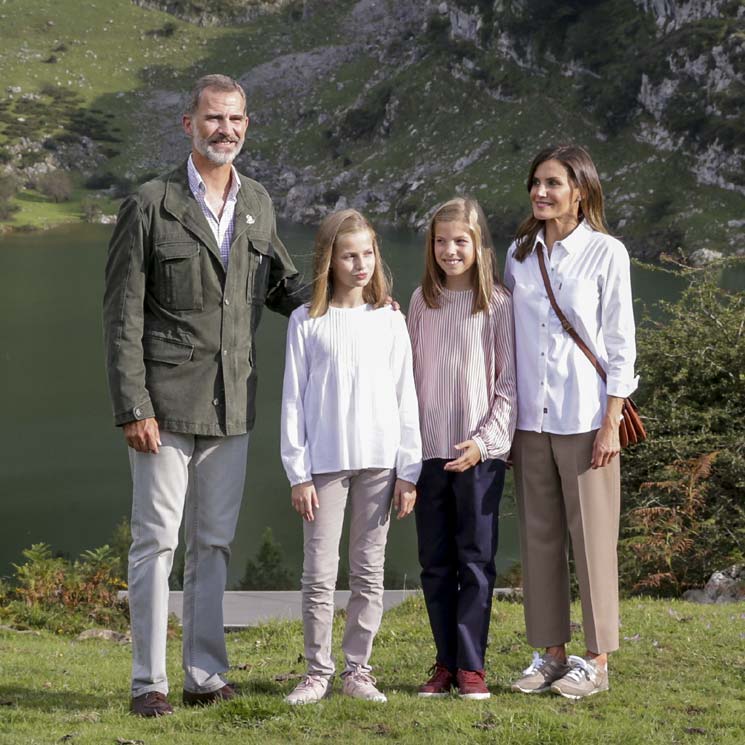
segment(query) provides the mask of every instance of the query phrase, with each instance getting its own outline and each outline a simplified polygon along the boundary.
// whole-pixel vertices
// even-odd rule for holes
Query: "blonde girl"
[[[293,312],[288,327],[282,409],[281,458],[292,488],[292,506],[304,519],[304,558],[302,580],[302,606],[307,674],[285,700],[291,704],[315,703],[329,694],[335,668],[331,653],[334,594],[339,562],[339,544],[346,507],[350,520],[349,557],[350,598],[342,647],[345,657],[342,692],[356,698],[385,702],[387,697],[377,689],[369,663],[374,638],[382,616],[384,553],[392,504],[400,519],[412,511],[416,495],[415,485],[421,469],[421,444],[409,338],[403,316],[386,305],[390,289],[375,233],[361,213],[350,209],[328,215],[319,227],[315,247],[312,301]]]
[[[421,285],[412,296],[408,319],[421,424],[424,463],[418,485],[416,516],[422,586],[437,652],[430,679],[418,689],[421,697],[443,697],[455,687],[462,698],[484,699],[490,695],[485,682],[484,660],[495,574],[494,556],[497,550],[499,505],[516,417],[516,389],[511,298],[498,279],[491,239],[483,212],[474,199],[455,198],[436,208],[426,236],[425,274]]]

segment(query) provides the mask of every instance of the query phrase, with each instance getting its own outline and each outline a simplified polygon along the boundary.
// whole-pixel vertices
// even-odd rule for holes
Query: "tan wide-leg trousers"
[[[595,431],[573,435],[558,435],[517,430],[512,449],[519,516],[525,616],[528,642],[534,647],[545,647],[564,644],[570,640],[570,603],[568,557],[568,536],[571,541],[580,593],[586,646],[589,651],[599,653],[612,652],[618,648],[618,586],[617,545],[620,509],[620,470],[618,457],[602,469],[591,469],[590,464]]]
[[[302,609],[304,628],[305,653],[309,673],[329,677],[336,671],[331,652],[335,589],[339,562],[339,548],[346,504],[350,506],[349,561],[349,579],[351,594],[347,609],[346,627],[342,643],[345,660],[345,671],[359,669],[367,672],[374,638],[378,630],[383,613],[384,565],[385,548],[390,521],[390,510],[396,474],[393,469],[367,469],[312,475],[319,502],[314,521],[304,523],[304,559],[302,581]]]

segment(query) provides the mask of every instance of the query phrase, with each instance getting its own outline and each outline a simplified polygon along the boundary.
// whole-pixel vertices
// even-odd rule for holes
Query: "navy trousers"
[[[505,462],[495,459],[487,460],[460,474],[443,470],[445,459],[426,459],[417,485],[419,493],[415,508],[422,587],[437,652],[437,662],[450,669],[483,670],[495,576],[495,556],[498,544],[499,505],[504,485]]]

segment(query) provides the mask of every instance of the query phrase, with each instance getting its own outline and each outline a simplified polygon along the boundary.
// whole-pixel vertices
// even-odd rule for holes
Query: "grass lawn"
[[[0,630],[0,742],[4,745],[68,742],[76,745],[140,741],[146,745],[222,743],[345,742],[455,743],[546,744],[598,743],[659,745],[673,743],[742,744],[745,732],[745,612],[743,605],[699,606],[676,601],[628,600],[622,604],[622,649],[612,657],[611,691],[577,703],[548,694],[530,697],[509,692],[509,681],[529,661],[530,651],[524,639],[521,606],[508,603],[494,603],[487,667],[492,696],[489,701],[421,700],[414,695],[435,655],[422,598],[419,594],[386,615],[372,655],[379,683],[390,699],[387,705],[364,703],[336,695],[316,706],[289,708],[281,701],[303,671],[301,623],[293,622],[272,623],[227,636],[232,668],[228,676],[240,686],[243,694],[233,702],[199,711],[177,706],[175,716],[153,721],[136,719],[127,713],[130,646],[95,640],[82,642],[44,632],[40,636]],[[168,646],[174,705],[179,702],[181,681],[179,640]],[[334,639],[340,640],[344,614],[338,615]],[[571,651],[582,652],[579,629]]]

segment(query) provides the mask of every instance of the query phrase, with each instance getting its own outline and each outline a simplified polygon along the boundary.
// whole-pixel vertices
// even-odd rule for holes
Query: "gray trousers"
[[[346,627],[342,643],[346,670],[359,669],[368,672],[373,641],[380,625],[383,612],[383,584],[385,548],[390,521],[390,510],[396,474],[392,469],[367,469],[312,475],[319,502],[313,522],[304,521],[304,559],[302,581],[302,611],[304,627],[305,653],[309,673],[329,677],[336,671],[331,651],[334,606],[334,595],[339,563],[339,547],[347,501],[350,509],[349,556],[349,579],[351,594],[347,609]]]
[[[129,598],[133,647],[132,696],[138,696],[151,691],[168,692],[166,669],[166,642],[169,586],[168,581],[183,515],[186,545],[183,608],[183,647],[184,689],[195,692],[210,692],[225,685],[221,676],[228,668],[223,623],[222,600],[226,582],[228,562],[241,502],[245,477],[248,435],[216,437],[160,432],[162,444],[158,455],[129,451],[133,488],[133,498],[131,522],[132,542],[129,554]]]
[[[588,650],[597,653],[613,652],[619,646],[619,617],[617,547],[620,509],[620,461],[618,456],[606,466],[595,470],[590,467],[592,449],[596,431],[572,435],[558,435],[517,430],[511,451],[515,466],[515,485],[519,516],[525,616],[528,642],[536,648],[560,645],[570,640],[570,602],[568,556],[568,541],[570,537],[580,594],[585,642]]]

